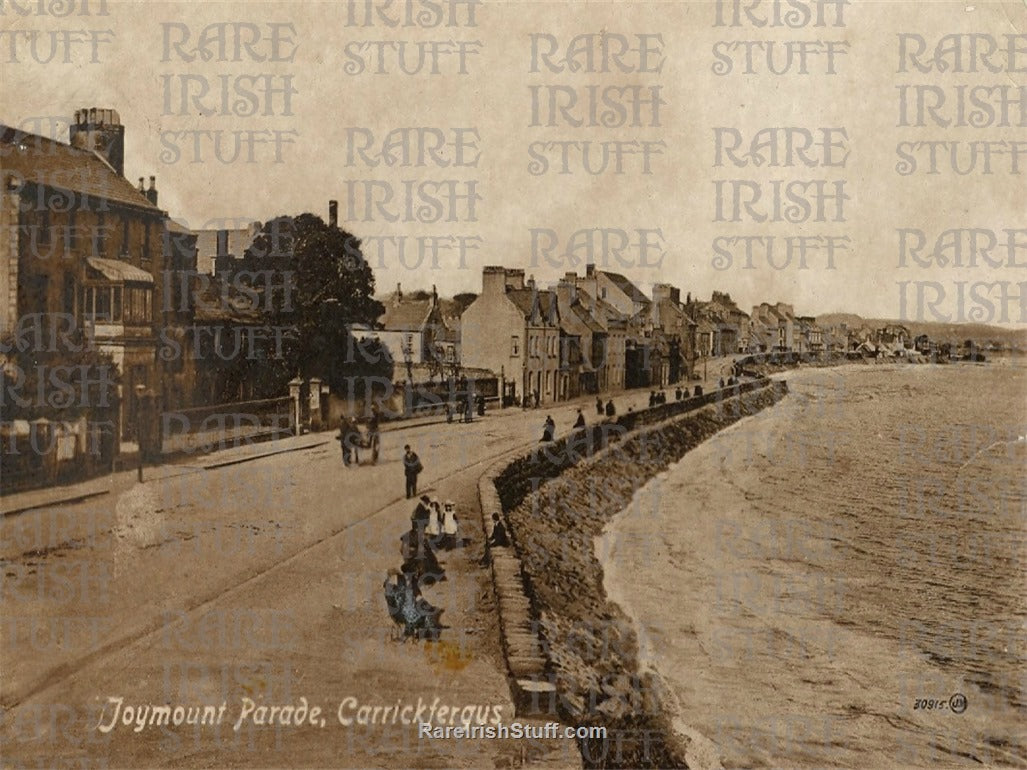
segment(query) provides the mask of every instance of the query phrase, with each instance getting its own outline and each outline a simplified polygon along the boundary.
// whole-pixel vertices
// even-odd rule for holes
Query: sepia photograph
[[[296,768],[612,769],[617,768],[1027,768],[1027,0],[0,0],[0,767],[5,769]]]

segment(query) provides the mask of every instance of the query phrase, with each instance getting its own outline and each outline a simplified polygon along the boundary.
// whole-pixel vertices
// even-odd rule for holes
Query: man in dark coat
[[[417,454],[412,450],[410,445],[405,445],[404,452],[403,461],[406,485],[406,499],[412,499],[417,493],[417,481],[419,473],[423,470],[423,466]]]
[[[337,439],[340,443],[344,465],[349,466],[353,458],[358,430],[352,417],[344,417],[341,422]]]
[[[614,404],[612,399],[607,401],[605,408],[605,413],[607,417],[611,417],[615,416],[616,412]]]
[[[584,428],[586,424],[585,418],[581,409],[577,409],[577,418],[574,424],[574,428],[577,429]]]
[[[498,512],[492,513],[492,530],[488,538],[487,543],[489,547],[509,547],[509,540],[505,528],[502,523]]]

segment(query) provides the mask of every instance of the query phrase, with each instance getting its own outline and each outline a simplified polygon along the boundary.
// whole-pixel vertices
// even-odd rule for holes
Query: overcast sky
[[[826,27],[715,27],[716,5],[710,2],[614,3],[491,2],[475,10],[476,26],[387,27],[378,16],[371,25],[347,25],[350,12],[362,23],[365,2],[108,3],[108,13],[89,15],[21,16],[6,3],[0,49],[3,122],[32,129],[41,115],[68,119],[78,107],[113,107],[126,125],[126,177],[156,175],[161,207],[194,228],[312,210],[327,219],[328,199],[339,199],[341,224],[357,236],[406,238],[407,265],[392,251],[371,257],[380,290],[437,286],[443,294],[480,290],[480,268],[487,263],[523,267],[545,284],[585,263],[533,257],[531,228],[550,228],[562,244],[579,229],[606,228],[614,246],[623,230],[637,246],[639,230],[651,230],[648,265],[633,247],[607,265],[648,287],[661,280],[706,298],[713,289],[729,291],[746,310],[760,300],[791,302],[802,314],[845,310],[879,317],[917,317],[916,283],[909,284],[903,309],[898,281],[932,281],[925,296],[946,292],[934,311],[960,320],[959,282],[1010,282],[1027,280],[1023,267],[900,265],[897,228],[921,228],[931,244],[942,230],[966,226],[996,230],[1026,227],[1023,175],[1010,174],[1010,155],[994,155],[991,175],[898,174],[897,144],[904,141],[1024,141],[1020,107],[1011,106],[1012,127],[899,127],[899,85],[940,85],[951,105],[958,85],[1017,88],[1027,82],[1024,72],[899,72],[899,32],[923,34],[930,51],[943,33],[989,33],[999,44],[1027,29],[1025,3],[861,2],[844,8],[844,26],[832,26],[838,6],[824,5]],[[805,181],[845,182],[844,222],[716,222],[716,180],[752,180],[768,198],[774,181]],[[845,167],[715,167],[714,127],[737,128],[747,140],[760,127],[844,128],[848,137]],[[348,128],[368,129],[381,139],[392,127],[472,128],[478,133],[476,168],[349,166]],[[643,103],[640,126],[612,126],[532,125],[532,93],[539,95],[539,122],[547,123],[550,98],[567,99],[567,85],[582,103],[593,85],[601,89],[659,88],[658,117]],[[411,222],[403,205],[388,208],[398,221],[364,213],[365,180],[388,184],[401,200],[405,182],[451,182],[462,192],[472,180],[480,197],[469,220],[466,203],[457,203],[454,221]],[[587,175],[572,152],[573,174],[555,174],[560,150],[548,149],[549,172],[532,175],[530,145],[546,141],[663,143],[650,161],[652,174],[641,174],[641,155],[625,156],[623,174]],[[532,72],[532,33],[554,34],[563,54],[572,36],[603,31],[614,51],[622,34],[636,50],[644,39],[649,55],[630,53],[620,60],[633,72],[602,72],[602,45],[593,46],[594,72]],[[786,236],[850,238],[830,269],[825,251],[809,251],[807,270],[792,264],[774,270],[761,255],[745,270],[739,244],[729,267],[716,260],[714,238],[773,235],[781,267]],[[211,22],[242,22],[261,31],[253,53],[270,58],[272,24],[282,24],[276,55],[289,61],[256,61],[245,48],[236,62],[232,35],[224,58],[186,60],[174,47],[165,55],[167,33],[188,53]],[[810,74],[767,75],[765,58],[757,61],[761,75],[742,74],[743,53],[725,43],[773,40],[777,47],[806,40]],[[102,33],[95,64],[87,41],[73,43],[70,63],[34,61],[24,33],[15,37],[18,61],[12,63],[12,29],[23,33],[51,31],[113,30],[111,43]],[[275,161],[273,144],[256,146],[256,163],[212,161],[211,134],[200,134],[205,162],[195,162],[192,131],[218,132],[230,150],[235,131],[276,132],[292,141]],[[293,88],[286,115],[284,96],[259,94],[257,114],[219,115],[221,83],[270,74],[274,86]],[[440,75],[398,73],[397,45],[382,49],[388,74],[376,74],[370,41],[402,42],[416,64],[417,43],[438,43]],[[455,249],[417,265],[417,236],[461,237],[472,246],[462,266]],[[717,75],[715,50],[733,59],[733,72]],[[181,102],[183,86],[193,96],[203,82],[211,91],[205,100]],[[37,57],[47,58],[51,38],[37,35]],[[829,43],[835,53],[836,74],[824,74]],[[1008,322],[1023,322],[1018,305],[1010,303]],[[467,20],[466,5],[452,9],[459,23]],[[431,21],[432,5],[412,7]],[[978,320],[1003,321],[997,309]],[[962,318],[981,304],[967,299]],[[459,74],[461,43],[468,74]],[[1027,263],[1027,245],[1017,253],[1019,263]],[[360,55],[365,71],[351,71]],[[569,114],[589,120],[578,106]],[[763,2],[771,22],[774,4]]]

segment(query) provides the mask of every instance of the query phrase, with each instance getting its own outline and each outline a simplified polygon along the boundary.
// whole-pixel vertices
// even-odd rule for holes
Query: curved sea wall
[[[639,668],[637,639],[630,620],[604,593],[602,568],[595,555],[595,541],[609,521],[630,504],[637,490],[711,435],[744,417],[771,406],[787,393],[787,383],[761,380],[631,414],[577,432],[497,468],[482,489],[483,515],[488,518],[491,506],[501,507],[508,523],[519,568],[518,581],[506,581],[504,591],[523,590],[525,600],[521,607],[539,641],[540,652],[532,679],[544,680],[552,694],[548,710],[567,724],[606,726],[607,739],[580,741],[586,767],[685,767],[697,764],[688,741],[671,730],[669,712],[659,682]],[[510,671],[523,684],[525,670]],[[509,658],[512,645],[504,639]]]

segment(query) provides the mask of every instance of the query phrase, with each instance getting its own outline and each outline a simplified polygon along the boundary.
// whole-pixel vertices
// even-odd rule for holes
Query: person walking
[[[344,465],[349,466],[353,460],[354,453],[355,439],[358,433],[353,417],[344,417],[341,421],[337,439],[341,445],[342,457]]]
[[[423,466],[418,456],[408,443],[404,448],[404,452],[403,461],[406,485],[406,498],[410,499],[416,496],[417,492],[417,482],[418,476],[423,470]]]
[[[616,410],[612,399],[607,401],[605,408],[605,415],[608,417],[612,417],[616,415]]]
[[[555,423],[551,416],[547,416],[544,426],[543,435],[539,442],[549,442],[553,441],[555,430]]]
[[[448,500],[443,504],[442,523],[442,534],[441,547],[445,550],[451,550],[458,546],[458,534],[459,530],[456,513],[456,506],[453,501]]]
[[[598,416],[603,416],[604,412],[604,406],[601,397],[597,396],[596,401],[596,411]]]
[[[581,409],[579,408],[577,411],[577,418],[574,424],[574,428],[577,429],[584,428],[586,424],[585,418]]]

